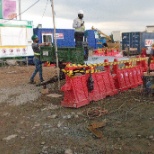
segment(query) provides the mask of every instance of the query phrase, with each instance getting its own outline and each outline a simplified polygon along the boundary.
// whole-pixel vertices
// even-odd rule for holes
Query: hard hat
[[[34,34],[31,38],[32,40],[36,40],[34,39],[38,38],[38,36]]]
[[[83,10],[79,10],[78,13],[79,14],[84,14]]]

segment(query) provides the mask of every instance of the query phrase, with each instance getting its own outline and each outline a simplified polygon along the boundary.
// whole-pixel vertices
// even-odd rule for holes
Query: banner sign
[[[14,57],[18,57],[33,56],[34,54],[31,46],[32,42],[31,37],[33,34],[33,29],[32,22],[30,21],[22,21],[12,20],[10,21],[2,19],[1,21],[0,19],[0,30],[1,34],[0,39],[0,58]]]
[[[7,20],[1,19],[0,22],[0,27],[23,27],[32,28],[33,26],[33,22],[31,21],[25,21],[11,20]]]
[[[154,43],[154,39],[145,39],[145,46],[150,46]]]
[[[3,0],[3,19],[12,19],[17,18],[17,13],[16,0]]]
[[[64,34],[62,33],[56,33],[56,39],[64,39]],[[53,33],[48,32],[44,32],[43,31],[42,36],[49,36],[49,34],[52,38],[53,37]],[[44,40],[44,42],[45,42],[45,41]]]
[[[64,39],[64,34],[62,33],[56,33],[56,38],[59,39]]]
[[[2,47],[0,47],[0,55],[1,59],[3,57],[7,58],[5,57],[24,57],[29,55],[27,48],[27,46],[11,46],[13,47],[9,46],[4,47],[6,46]]]

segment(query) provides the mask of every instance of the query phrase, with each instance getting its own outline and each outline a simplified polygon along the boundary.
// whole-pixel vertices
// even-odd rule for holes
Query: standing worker
[[[37,72],[39,72],[40,83],[41,82],[45,81],[44,80],[42,76],[42,63],[40,59],[40,46],[42,46],[45,44],[41,44],[37,43],[39,42],[38,36],[37,35],[33,35],[31,38],[33,42],[32,44],[32,48],[34,53],[33,63],[35,64],[35,69],[30,79],[30,82],[28,83],[34,84],[35,82],[34,81],[35,75],[36,77]]]
[[[73,24],[73,28],[75,28],[75,32],[74,36],[75,40],[75,46],[77,47],[81,47],[82,45],[84,35],[85,29],[84,20],[83,22],[84,12],[81,10],[79,10],[78,14],[78,18],[74,19]]]
[[[148,73],[150,73],[150,66],[152,59],[154,62],[154,44],[152,44],[151,47],[151,49],[148,61]]]

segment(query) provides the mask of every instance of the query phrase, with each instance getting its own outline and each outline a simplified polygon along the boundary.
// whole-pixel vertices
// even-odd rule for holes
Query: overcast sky
[[[91,29],[92,26],[99,29],[108,34],[109,34],[113,31],[117,31],[119,30],[123,32],[128,31],[144,31],[147,25],[154,25],[154,0],[94,0],[54,0],[55,13],[56,23],[56,27],[59,28],[69,29],[72,28],[72,24],[73,20],[77,17],[78,10],[84,10],[84,18],[86,29]],[[22,14],[22,20],[32,20],[35,28],[37,24],[41,24],[45,28],[53,28],[52,13],[51,8],[51,4],[50,0],[40,0],[36,5],[26,12]],[[21,12],[37,1],[38,0],[21,0]]]

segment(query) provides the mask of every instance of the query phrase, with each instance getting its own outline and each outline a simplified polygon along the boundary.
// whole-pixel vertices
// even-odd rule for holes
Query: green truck
[[[84,64],[85,57],[84,54],[84,48],[80,47],[82,48],[74,48],[76,47],[72,48],[64,47],[63,48],[59,48],[57,49],[58,61],[61,63],[69,63],[67,62],[78,64]],[[56,61],[56,57],[55,50],[54,46],[42,46],[41,49],[41,55],[40,57],[43,62],[47,61],[51,63],[55,63]]]
[[[82,46],[84,47],[80,47],[68,48],[69,47],[58,48],[57,51],[59,65],[60,71],[60,77],[59,75],[60,80],[63,80],[65,78],[65,74],[61,71],[65,67],[67,63],[78,64],[84,64],[84,61],[87,60],[88,60],[88,47]],[[56,56],[55,47],[53,46],[42,46],[41,49],[41,53],[40,58],[42,62],[45,62],[56,63]],[[47,81],[42,83],[41,85],[46,86],[46,84],[56,82],[58,81],[58,77],[56,76],[54,76],[54,77]],[[87,54],[84,53],[86,52]]]

